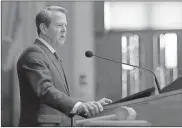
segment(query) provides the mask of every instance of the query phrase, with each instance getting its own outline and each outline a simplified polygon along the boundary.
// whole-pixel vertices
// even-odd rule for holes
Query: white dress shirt
[[[39,38],[36,39],[40,40],[50,51],[54,54],[56,52],[54,48],[48,43],[43,39],[39,37]],[[81,102],[77,102],[74,106],[70,113],[76,114],[77,112],[78,107],[83,103]]]

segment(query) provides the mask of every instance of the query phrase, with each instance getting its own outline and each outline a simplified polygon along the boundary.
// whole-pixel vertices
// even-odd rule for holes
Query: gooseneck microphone
[[[149,69],[140,67],[138,66],[133,65],[118,61],[114,60],[99,56],[95,55],[94,55],[92,51],[86,51],[85,54],[86,57],[91,58],[93,56],[106,60],[111,61],[117,63],[126,65],[138,68],[138,69],[142,69],[149,72],[153,74],[154,78],[157,88],[157,89],[160,95],[161,92],[158,80],[154,72]]]
[[[93,52],[89,51],[86,51],[85,54],[85,56],[89,58],[93,56]]]

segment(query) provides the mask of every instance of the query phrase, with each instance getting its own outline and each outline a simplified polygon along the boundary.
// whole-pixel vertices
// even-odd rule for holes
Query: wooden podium
[[[132,127],[137,126],[151,126],[151,124],[146,121],[142,120],[132,120],[128,121],[130,120],[117,121],[111,120],[113,121],[109,120],[105,120],[107,121],[102,120],[100,121],[92,121],[85,123],[77,125],[79,124],[75,125],[81,127],[102,127],[100,126],[105,127],[120,127],[127,126],[131,127],[134,126]]]
[[[175,90],[170,92],[166,92],[161,94],[155,95],[148,97],[133,100],[120,103],[112,104],[104,107],[104,111],[95,117],[87,119],[82,118],[84,117],[76,116],[73,118],[74,122],[73,126],[111,126],[109,127],[116,126],[182,126],[182,89],[178,89],[180,90]],[[109,116],[113,116],[113,114],[116,114],[117,109],[123,107],[121,106],[125,106],[133,108],[136,112],[137,115],[136,115],[135,119],[131,120],[124,119],[118,120],[113,117],[106,119],[97,119],[98,117]],[[79,123],[79,121],[85,121],[85,123]],[[123,115],[122,111],[118,114]],[[89,119],[93,119],[90,122]]]

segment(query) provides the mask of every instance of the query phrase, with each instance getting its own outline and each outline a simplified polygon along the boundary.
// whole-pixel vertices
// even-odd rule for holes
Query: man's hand
[[[102,100],[96,101],[99,102],[102,106],[112,103],[112,100],[105,98],[100,99]]]
[[[100,102],[92,101],[90,102],[83,103],[78,107],[77,112],[79,114],[83,114],[87,116],[87,117],[96,116],[94,115],[101,113],[99,112],[103,111],[103,107]]]

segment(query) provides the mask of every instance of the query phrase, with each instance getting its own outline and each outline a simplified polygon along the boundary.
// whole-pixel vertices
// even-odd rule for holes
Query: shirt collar
[[[37,39],[41,41],[53,54],[56,52],[54,48],[48,43],[43,39],[39,37]]]

